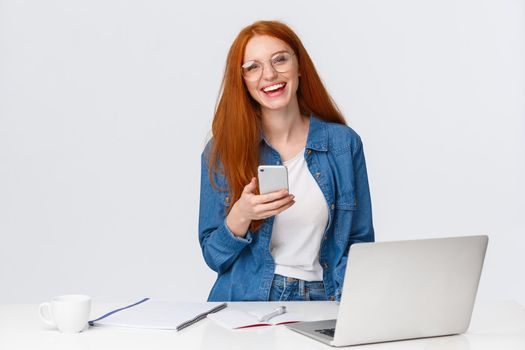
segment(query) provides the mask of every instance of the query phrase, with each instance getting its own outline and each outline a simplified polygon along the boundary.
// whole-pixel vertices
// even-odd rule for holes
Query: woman
[[[233,43],[228,54],[222,87],[212,126],[213,139],[208,143],[202,155],[199,231],[199,239],[205,261],[219,275],[208,297],[210,301],[271,300],[340,300],[349,246],[356,242],[374,241],[369,190],[362,144],[359,136],[348,126],[325,89],[308,54],[296,34],[283,23],[272,21],[259,21],[243,29]],[[256,175],[259,164],[284,164],[288,167],[290,194],[286,189],[259,196]]]

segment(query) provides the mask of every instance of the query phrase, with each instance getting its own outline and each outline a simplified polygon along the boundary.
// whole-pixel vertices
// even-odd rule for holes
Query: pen
[[[266,322],[270,320],[272,318],[282,314],[286,313],[286,308],[285,306],[281,306],[279,307],[270,313],[264,315],[258,319],[261,322]]]
[[[191,319],[182,323],[176,327],[176,331],[179,331],[203,319],[207,317],[208,314],[214,313],[219,311],[227,307],[227,303],[223,303],[206,312],[202,313]]]

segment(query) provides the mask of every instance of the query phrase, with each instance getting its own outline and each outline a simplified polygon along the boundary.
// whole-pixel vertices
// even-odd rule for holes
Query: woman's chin
[[[268,100],[266,99],[262,100],[260,104],[263,109],[273,110],[277,110],[286,108],[289,104],[289,100],[285,98],[281,98],[283,99]]]

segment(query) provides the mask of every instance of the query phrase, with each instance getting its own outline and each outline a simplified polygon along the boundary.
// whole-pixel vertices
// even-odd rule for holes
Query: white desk
[[[335,349],[280,326],[255,328],[231,331],[220,327],[209,320],[204,320],[180,332],[102,327],[93,327],[82,333],[71,335],[62,334],[43,325],[37,316],[37,305],[0,305],[0,349],[10,350],[25,349],[81,350],[124,349],[128,350],[141,349],[209,349],[218,350],[223,349],[232,350],[273,349],[300,350],[317,349]],[[348,347],[355,350],[398,349],[408,350],[415,349],[431,350],[436,349],[454,350],[503,349],[525,349],[525,308],[515,302],[481,303],[476,305],[469,331],[462,335]],[[337,311],[337,305],[330,302],[293,302],[276,304],[285,304],[290,311],[299,308],[313,314],[334,318]],[[123,305],[94,303],[92,315],[97,316],[110,309]],[[249,308],[251,303],[229,303],[229,308]]]

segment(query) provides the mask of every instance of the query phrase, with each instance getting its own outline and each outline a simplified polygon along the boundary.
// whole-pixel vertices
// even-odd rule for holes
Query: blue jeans
[[[309,282],[290,277],[282,276],[275,273],[270,291],[269,301],[317,301],[328,300],[326,294],[323,281],[315,281]]]

